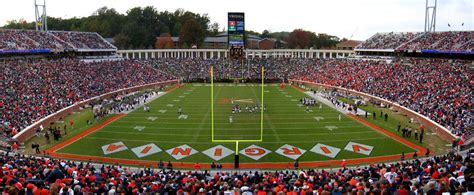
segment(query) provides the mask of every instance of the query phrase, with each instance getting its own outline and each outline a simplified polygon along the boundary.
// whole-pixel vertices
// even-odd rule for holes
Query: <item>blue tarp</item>
[[[422,53],[427,53],[444,54],[469,54],[473,55],[474,53],[473,51],[451,51],[435,50],[421,50]]]
[[[0,54],[15,53],[49,53],[52,51],[49,49],[37,49],[35,50],[0,50]]]

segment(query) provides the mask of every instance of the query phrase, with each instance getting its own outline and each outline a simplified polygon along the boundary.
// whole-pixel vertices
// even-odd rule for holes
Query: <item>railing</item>
[[[27,127],[14,136],[12,139],[20,143],[24,143],[27,140],[35,135],[37,129],[42,125],[46,127],[51,123],[65,117],[71,113],[77,110],[81,107],[89,103],[94,101],[108,98],[119,94],[135,92],[140,90],[152,88],[158,86],[163,86],[169,84],[179,84],[182,80],[170,80],[168,81],[158,82],[137,86],[121,89],[103,94],[99,96],[93,97],[89,99],[74,103],[73,105],[69,106],[43,118]]]
[[[370,99],[374,99],[382,102],[391,106],[395,110],[419,122],[426,127],[430,129],[443,139],[450,142],[451,142],[458,137],[453,134],[447,129],[441,125],[430,119],[429,118],[403,106],[385,99],[368,94],[361,92],[341,87],[306,81],[298,80],[290,80],[290,82],[296,83],[299,85],[303,84],[305,85],[314,86],[332,89],[334,88],[339,91],[343,91],[357,96],[361,96]]]

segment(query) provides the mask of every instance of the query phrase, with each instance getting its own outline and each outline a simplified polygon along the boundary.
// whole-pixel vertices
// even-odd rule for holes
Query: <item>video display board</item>
[[[245,39],[244,41],[245,33],[245,26],[244,13],[242,12],[229,12],[228,15],[228,43],[229,47],[236,46],[244,47],[245,45]]]

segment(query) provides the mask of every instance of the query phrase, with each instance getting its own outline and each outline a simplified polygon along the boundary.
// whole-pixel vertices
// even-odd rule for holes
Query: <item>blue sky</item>
[[[231,1],[205,0],[82,0],[78,1],[62,0],[46,0],[48,16],[67,18],[87,16],[102,6],[113,8],[122,13],[133,7],[152,5],[160,11],[168,10],[173,11],[180,8],[202,14],[208,14],[212,22],[218,22],[222,28],[227,22],[227,12],[246,12],[246,29],[261,32],[266,29],[273,31],[290,31],[296,28],[300,28],[318,33],[326,33],[359,40],[364,40],[377,32],[408,31],[424,31],[425,0],[296,0],[292,1],[268,0],[240,0],[233,3]],[[438,0],[437,21],[437,31],[462,30],[473,30],[473,10],[474,0]],[[3,0],[0,7],[0,26],[4,25],[8,20],[24,18],[28,21],[34,20],[34,0]],[[449,22],[452,27],[447,27]]]

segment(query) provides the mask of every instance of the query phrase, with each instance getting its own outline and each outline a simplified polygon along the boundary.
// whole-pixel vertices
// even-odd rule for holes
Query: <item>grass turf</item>
[[[67,153],[96,156],[105,156],[113,158],[174,161],[193,162],[210,162],[215,161],[202,153],[195,154],[177,161],[164,151],[140,159],[130,150],[104,155],[100,146],[116,142],[122,141],[129,149],[151,143],[156,143],[163,151],[186,143],[200,152],[220,144],[232,150],[236,149],[234,143],[211,143],[211,121],[210,86],[199,84],[187,84],[167,94],[148,104],[151,109],[151,113],[145,112],[139,108],[99,130],[59,150],[58,153]],[[305,154],[300,157],[300,161],[309,161],[330,160],[331,158],[308,151],[319,142],[342,149],[335,159],[363,158],[368,156],[344,150],[347,143],[351,141],[375,147],[369,156],[379,156],[412,152],[414,150],[350,118],[343,115],[340,122],[338,118],[339,112],[325,105],[320,109],[316,107],[309,107],[314,112],[305,112],[305,106],[299,106],[298,100],[306,95],[297,90],[290,87],[280,89],[278,85],[267,85],[264,90],[265,97],[264,102],[267,108],[264,115],[263,142],[247,143],[239,143],[240,150],[254,143],[273,152],[256,161],[241,154],[241,162],[290,162],[294,160],[274,152],[285,143],[307,150]],[[216,84],[214,89],[215,101],[215,139],[254,139],[260,137],[260,113],[243,113],[233,114],[234,123],[230,124],[231,106],[229,99],[233,99],[241,105],[253,105],[260,101],[261,86],[255,85]],[[187,119],[179,118],[178,107],[182,108],[183,114],[187,115]],[[224,157],[220,162],[233,162],[233,156]],[[329,130],[325,126],[336,126],[337,129]],[[144,130],[138,131],[136,126],[144,126]],[[313,117],[324,117],[319,122]],[[147,118],[156,117],[154,121]],[[248,99],[244,101],[236,100]]]

